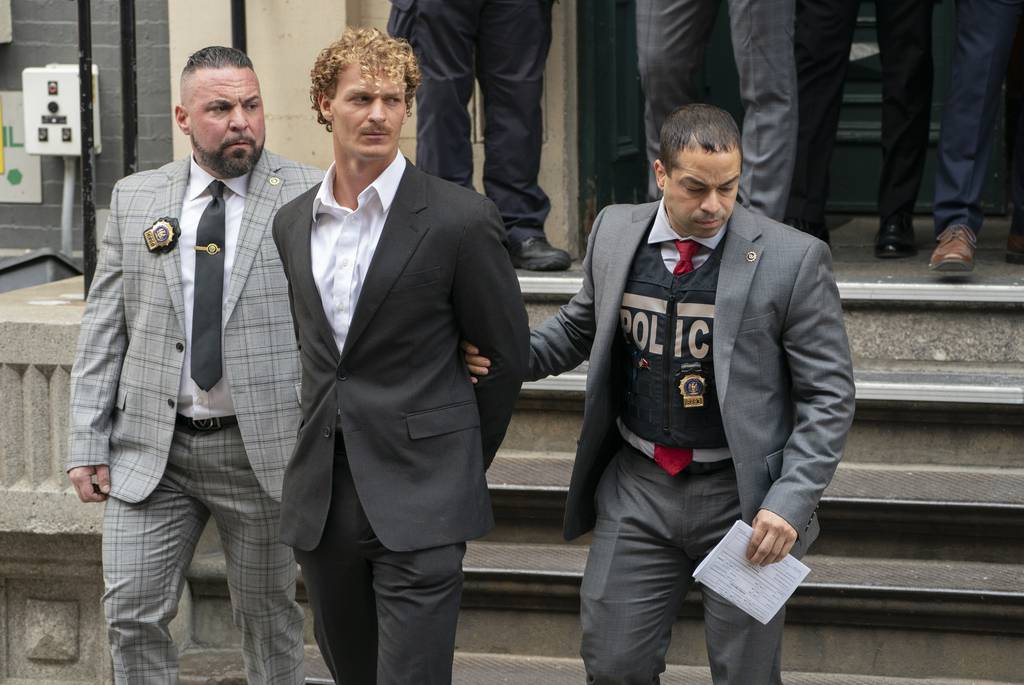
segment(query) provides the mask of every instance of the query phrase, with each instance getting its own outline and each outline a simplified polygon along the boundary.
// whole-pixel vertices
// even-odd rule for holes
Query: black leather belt
[[[237,425],[237,416],[230,416],[216,417],[204,419],[194,419],[177,413],[175,422],[177,426],[186,428],[196,432],[208,432],[215,431],[235,425]]]
[[[693,475],[705,475],[733,468],[734,464],[733,459],[729,458],[710,462],[691,462],[687,467],[683,469],[682,473]]]

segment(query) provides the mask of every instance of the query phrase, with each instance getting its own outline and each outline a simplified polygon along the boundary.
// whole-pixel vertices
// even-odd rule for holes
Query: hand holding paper
[[[762,623],[767,624],[781,608],[810,571],[808,567],[794,557],[787,555],[779,562],[761,567],[747,559],[746,552],[754,530],[742,521],[737,521],[728,533],[694,570],[694,578],[726,599]]]

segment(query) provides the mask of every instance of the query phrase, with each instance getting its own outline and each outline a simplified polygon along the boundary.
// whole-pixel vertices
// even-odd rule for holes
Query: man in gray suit
[[[740,518],[755,529],[747,553],[753,563],[766,564],[804,553],[818,533],[815,508],[838,463],[852,419],[854,391],[848,345],[827,245],[735,204],[741,164],[739,131],[728,113],[707,105],[688,105],[670,115],[663,127],[656,176],[665,198],[657,204],[609,206],[598,216],[589,239],[582,288],[560,312],[531,333],[531,377],[535,379],[571,370],[589,358],[583,426],[567,499],[564,533],[569,540],[593,529],[593,540],[581,589],[582,651],[590,684],[651,684],[664,669],[671,629],[697,564]],[[783,610],[765,626],[704,587],[704,616],[710,665],[715,685],[759,685],[779,683]],[[486,363],[469,345],[466,360],[474,374],[486,370]]]
[[[287,301],[287,282],[268,227],[278,207],[313,184],[321,172],[265,152],[263,107],[258,80],[244,52],[212,46],[192,54],[181,75],[181,104],[175,108],[176,123],[192,142],[191,158],[127,177],[116,184],[99,262],[86,307],[72,377],[69,476],[83,502],[106,502],[103,527],[104,600],[116,683],[177,683],[177,653],[168,630],[184,584],[184,575],[206,522],[213,515],[224,548],[235,623],[240,627],[248,683],[274,685],[303,682],[302,611],[294,600],[296,565],[291,551],[279,542],[278,518],[284,468],[298,425],[298,361]]]
[[[728,7],[734,58],[738,69],[740,93],[744,108],[742,151],[744,162],[740,183],[740,199],[750,209],[776,220],[781,220],[785,212],[796,154],[797,138],[797,82],[794,51],[795,0],[728,0]],[[646,99],[645,118],[648,159],[652,166],[659,153],[659,133],[667,115],[677,107],[695,101],[705,53],[721,3],[717,0],[636,0],[636,27],[639,71]],[[652,173],[649,182],[649,198],[657,198],[660,190]]]
[[[495,205],[487,198],[416,169],[399,151],[399,138],[420,77],[411,46],[373,29],[347,29],[340,39],[321,51],[312,70],[311,97],[318,121],[330,132],[334,161],[320,183],[281,209],[272,229],[287,275],[303,373],[302,426],[285,476],[282,503],[282,538],[295,548],[314,614],[316,639],[336,682],[357,685],[450,685],[466,541],[484,535],[494,526],[485,475],[506,430],[527,364],[529,328],[518,282],[503,243],[505,232]],[[459,355],[459,337],[474,339],[495,362],[495,373],[474,388]]]

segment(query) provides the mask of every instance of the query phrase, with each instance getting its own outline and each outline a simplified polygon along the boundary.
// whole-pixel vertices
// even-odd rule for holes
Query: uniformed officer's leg
[[[389,32],[410,42],[419,61],[422,80],[416,95],[417,109],[417,136],[416,165],[422,170],[472,189],[473,162],[470,135],[470,120],[467,105],[473,92],[474,78],[474,46],[477,39],[477,24],[482,0],[464,0],[456,3],[445,0],[417,0],[412,3],[394,3],[388,26]]]
[[[205,507],[188,492],[189,482],[179,467],[183,452],[189,449],[186,439],[176,433],[165,475],[156,489],[141,503],[131,504],[112,498],[107,501],[104,515],[102,549],[105,590],[103,600],[112,655],[115,680],[117,684],[175,685],[178,681],[178,653],[167,627],[176,614],[185,579],[185,573],[209,514]]]
[[[367,545],[372,562],[374,594],[376,598],[379,641],[376,685],[451,685],[456,629],[463,584],[462,562],[466,544],[461,543],[407,552],[393,552],[378,545]]]
[[[660,468],[628,447],[623,447],[607,468],[596,492],[597,519],[581,589],[582,654],[589,682],[598,685],[652,685],[665,669],[665,656],[671,635],[671,629],[688,587],[694,564],[680,549],[669,515],[662,508],[663,500],[675,495],[668,473],[652,471]]]
[[[780,221],[785,213],[796,153],[798,118],[797,83],[794,50],[795,0],[729,0],[729,12],[734,56],[738,70],[744,113],[742,137],[743,163],[740,186],[740,197],[752,210]]]
[[[530,237],[544,237],[543,226],[550,209],[549,199],[538,183],[543,135],[542,109],[543,77],[551,39],[551,7],[549,2],[534,0],[486,0],[481,11],[477,47],[477,74],[481,86],[485,124],[485,156],[483,182],[486,195],[495,202],[513,242],[519,243]]]
[[[933,74],[932,49],[932,10],[934,3],[929,0],[888,0],[876,3],[879,24],[878,33],[883,82],[882,137],[883,163],[879,180],[879,214],[883,220],[895,216],[912,214],[922,177],[928,144]]]
[[[638,55],[638,68],[645,97],[645,134],[649,167],[659,157],[660,129],[665,119],[676,108],[694,101],[697,96],[695,92],[706,47],[709,41],[719,2],[715,0],[636,0],[636,35]],[[652,168],[649,168],[648,194],[652,200],[660,196]]]
[[[251,468],[237,426],[198,437],[193,453],[197,457],[201,495],[216,521],[226,559],[227,579],[232,601],[234,622],[242,632],[242,644],[248,684],[253,685],[300,685],[304,682],[303,653],[303,611],[295,601],[296,563],[291,550],[279,541],[279,505],[263,490]]]

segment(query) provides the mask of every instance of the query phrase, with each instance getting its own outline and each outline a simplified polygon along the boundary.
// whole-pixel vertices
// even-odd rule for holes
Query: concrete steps
[[[456,653],[452,685],[577,685],[584,682],[585,675],[581,661],[577,659],[490,654]],[[240,657],[236,650],[192,650],[182,655],[181,685],[245,685],[245,680]],[[801,672],[785,672],[784,677],[787,685],[1014,685],[1013,683],[971,679],[926,679],[841,675]],[[670,666],[661,681],[663,685],[712,685],[708,668],[700,667]],[[307,656],[307,685],[333,685],[319,656],[312,650]]]
[[[997,364],[875,361],[856,365],[857,411],[844,456],[846,462],[875,462],[897,464],[930,464],[994,466],[1021,466],[1024,453],[1024,362],[1010,361]],[[587,364],[573,371],[524,385],[504,447],[521,450],[535,447],[573,453],[581,424]]]

